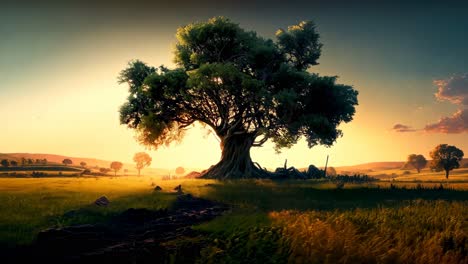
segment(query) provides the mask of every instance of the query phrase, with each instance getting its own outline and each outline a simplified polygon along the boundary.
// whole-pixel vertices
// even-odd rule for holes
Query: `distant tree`
[[[42,164],[42,160],[40,159],[36,159],[35,162],[35,164],[39,165]]]
[[[151,164],[152,160],[152,159],[147,153],[143,152],[139,152],[135,154],[133,158],[134,162],[136,162],[136,167],[138,171],[138,176],[140,176],[140,172],[144,167],[148,167]]]
[[[185,173],[185,169],[182,167],[177,167],[175,171],[176,174],[180,175]]]
[[[27,160],[28,165],[33,165],[34,164],[34,160],[30,158],[28,159]]]
[[[3,167],[7,167],[11,164],[10,163],[7,159],[2,159],[0,162],[0,163]]]
[[[434,171],[440,171],[444,170],[446,178],[448,179],[450,171],[454,169],[459,168],[460,162],[463,158],[464,154],[463,151],[454,146],[449,145],[445,144],[439,144],[434,150],[430,152],[430,157],[432,158],[431,167]]]
[[[337,174],[336,169],[333,167],[328,167],[326,173],[327,176],[336,176]]]
[[[123,167],[123,163],[116,161],[115,161],[111,163],[110,166],[111,169],[114,170],[115,174],[116,177],[117,170],[118,171]]]
[[[177,30],[177,41],[174,51],[176,67],[171,69],[162,66],[158,68],[152,67],[140,61],[133,61],[120,73],[119,82],[128,84],[130,94],[127,102],[120,108],[120,122],[137,131],[139,140],[142,144],[156,148],[182,139],[188,127],[197,122],[204,124],[212,130],[220,140],[221,158],[218,163],[202,173],[201,177],[222,179],[270,177],[269,173],[252,161],[250,151],[251,147],[260,147],[270,140],[274,143],[277,150],[290,147],[304,139],[310,148],[316,145],[331,146],[343,134],[338,125],[353,120],[358,92],[351,86],[337,83],[337,76],[322,76],[311,72],[311,66],[317,65],[322,46],[314,22],[304,21],[277,32],[275,40],[260,37],[256,32],[246,30],[225,17],[216,17],[204,22],[190,24]]]
[[[80,166],[84,167],[88,164],[86,162],[82,161],[81,163],[80,161]]]
[[[10,163],[11,166],[16,166],[14,167],[18,166],[18,162],[14,160],[11,160]]]
[[[62,162],[63,164],[67,166],[73,164],[72,160],[70,159],[64,159]]]
[[[27,164],[27,159],[23,157],[21,159],[21,165],[24,166]]]
[[[421,169],[425,168],[428,162],[424,156],[419,154],[420,155],[414,154],[410,154],[409,156],[408,154],[407,160],[405,166],[406,167],[410,166],[416,169],[419,174],[421,170]]]
[[[47,165],[48,162],[46,158],[45,157],[42,161],[43,166],[44,165]]]
[[[107,168],[100,168],[99,170],[100,172],[105,174],[109,172],[111,169]]]

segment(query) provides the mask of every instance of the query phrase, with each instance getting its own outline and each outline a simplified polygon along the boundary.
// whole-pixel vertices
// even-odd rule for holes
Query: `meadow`
[[[413,169],[392,169],[371,171],[365,173],[370,176],[378,178],[385,180],[392,180],[392,179],[400,181],[448,181],[452,182],[463,181],[468,181],[468,168],[462,168],[453,170],[450,172],[449,179],[446,179],[444,173],[440,172],[433,172],[428,168],[424,168],[419,174]]]
[[[468,263],[468,182],[418,182],[398,181],[355,184],[347,184],[342,188],[331,182],[320,180],[294,181],[251,180],[227,182],[220,182],[212,180],[161,180],[157,177],[134,177],[0,178],[0,246],[4,249],[32,243],[39,231],[48,228],[102,221],[129,208],[142,208],[157,209],[170,207],[176,196],[170,191],[180,183],[185,192],[201,197],[226,203],[232,205],[230,212],[209,222],[193,227],[203,235],[195,239],[172,241],[174,248],[186,248],[188,244],[204,245],[197,256],[189,256],[196,259],[201,263],[248,263],[253,261],[263,263]],[[176,250],[171,258],[174,263],[184,263],[188,257],[183,250]],[[112,202],[105,208],[92,205],[93,201],[104,194]],[[164,192],[153,192],[153,185],[160,185]],[[69,214],[70,210],[81,213]]]

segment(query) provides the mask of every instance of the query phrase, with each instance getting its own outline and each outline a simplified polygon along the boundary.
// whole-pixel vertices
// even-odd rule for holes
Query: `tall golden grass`
[[[289,211],[271,212],[270,217],[276,226],[281,227],[283,248],[289,256],[289,263],[416,263],[421,264],[468,263],[468,224],[467,220],[468,204],[461,202],[436,201],[438,202],[415,201],[407,206],[396,208],[359,209],[343,212],[338,211],[330,212],[309,211],[307,212]]]

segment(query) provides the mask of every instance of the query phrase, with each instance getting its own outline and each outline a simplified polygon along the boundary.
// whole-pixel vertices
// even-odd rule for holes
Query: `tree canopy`
[[[306,138],[309,148],[319,144],[330,146],[343,134],[338,124],[351,121],[355,112],[358,92],[348,85],[338,84],[336,76],[320,76],[309,71],[310,67],[318,64],[322,46],[314,23],[306,21],[277,32],[275,41],[258,36],[255,32],[242,29],[239,25],[224,17],[216,17],[205,22],[195,23],[179,28],[176,35],[175,56],[176,68],[170,69],[163,66],[156,68],[137,60],[133,61],[120,73],[119,82],[128,84],[130,94],[127,101],[120,109],[120,122],[137,131],[139,141],[145,145],[156,148],[182,139],[188,127],[197,122],[210,127],[220,139],[222,151],[221,161],[202,175],[207,178],[237,178],[266,176],[259,165],[251,162],[249,148],[262,146],[268,139],[273,142],[277,151],[293,146],[302,138]]]
[[[117,161],[113,161],[110,165],[110,167],[113,171],[114,169],[115,177],[118,170],[119,172],[121,168],[122,170],[123,164],[124,163]]]
[[[431,169],[436,171],[440,171],[444,170],[446,174],[447,179],[450,171],[460,167],[460,162],[463,158],[464,154],[462,150],[458,149],[457,147],[446,144],[441,144],[437,146],[436,145],[435,149],[430,152],[430,156],[432,159],[431,165]]]
[[[416,169],[419,174],[421,170],[421,169],[425,168],[427,164],[427,160],[426,159],[423,155],[419,154],[420,155],[414,154],[409,154],[407,158],[406,166],[411,166]]]
[[[175,173],[179,175],[184,174],[185,173],[185,169],[182,167],[180,166],[176,168]]]
[[[133,158],[133,159],[136,164],[136,167],[138,171],[138,176],[140,176],[140,172],[143,168],[148,166],[151,165],[152,159],[147,153],[143,152],[138,152],[137,154],[136,152]]]
[[[61,162],[65,165],[69,165],[73,164],[73,161],[72,160],[67,158],[68,159],[65,159]]]

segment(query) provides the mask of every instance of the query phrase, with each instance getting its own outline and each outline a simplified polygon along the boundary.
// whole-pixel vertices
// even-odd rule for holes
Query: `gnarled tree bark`
[[[256,165],[251,159],[250,150],[253,145],[255,138],[252,134],[246,133],[239,134],[235,134],[221,138],[221,142],[220,144],[222,152],[221,158],[218,163],[202,173],[200,178],[211,179],[222,179],[220,180],[251,178],[265,178],[269,176],[269,173]]]

